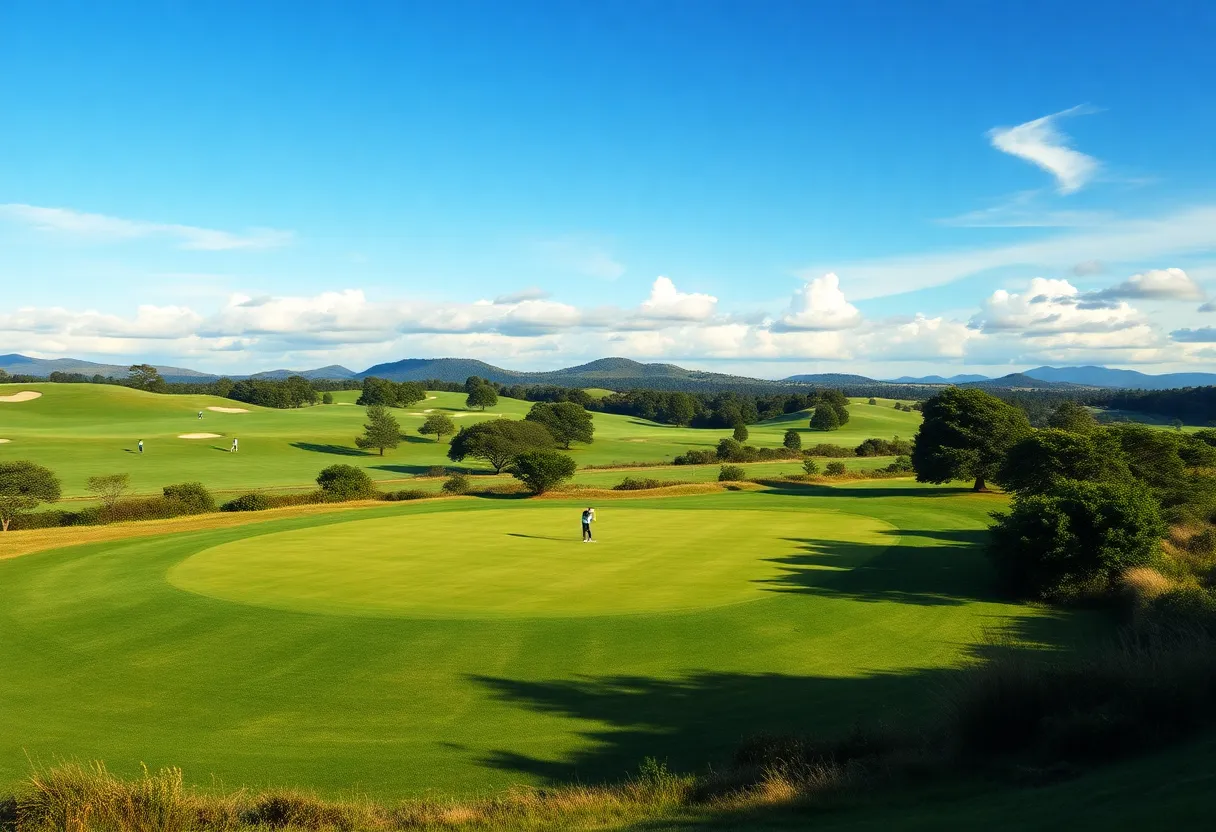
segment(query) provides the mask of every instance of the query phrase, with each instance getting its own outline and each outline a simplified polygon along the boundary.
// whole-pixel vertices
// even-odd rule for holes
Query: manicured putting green
[[[177,588],[220,599],[275,609],[335,614],[435,617],[576,617],[702,609],[758,599],[781,576],[780,560],[797,552],[807,539],[867,547],[871,554],[897,541],[888,524],[871,517],[814,509],[797,512],[672,510],[614,507],[599,510],[595,544],[581,543],[578,513],[569,508],[509,509],[413,515],[354,521],[245,538],[201,551],[169,570],[168,579]]]

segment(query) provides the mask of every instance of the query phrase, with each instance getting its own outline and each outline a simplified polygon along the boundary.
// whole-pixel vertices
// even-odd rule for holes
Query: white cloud
[[[1040,190],[1021,191],[991,207],[968,212],[938,221],[942,225],[957,227],[984,228],[1082,227],[1095,227],[1110,221],[1114,218],[1111,212],[1054,208],[1043,204],[1044,200]]]
[[[1063,271],[1080,262],[1094,260],[1110,263],[1156,260],[1187,253],[1216,251],[1216,205],[1200,205],[1152,219],[1132,219],[1113,221],[1100,228],[1057,235],[1043,239],[1010,245],[919,255],[900,256],[838,264],[838,271],[849,275],[852,299],[861,300],[904,293],[947,284],[982,271],[1003,267],[1024,266]],[[815,265],[800,272],[806,279],[830,269]]]
[[[639,313],[641,317],[653,320],[676,321],[698,321],[710,318],[715,312],[717,301],[716,297],[707,294],[679,292],[670,278],[659,276],[654,282],[648,299],[642,302],[639,308]]]
[[[1068,147],[1068,137],[1057,129],[1055,123],[1060,117],[1090,112],[1086,107],[1073,108],[1012,127],[993,128],[988,134],[993,146],[999,150],[1032,163],[1056,177],[1059,193],[1068,194],[1078,191],[1095,176],[1100,166],[1097,160],[1087,155]]]
[[[110,242],[155,237],[175,238],[183,249],[218,251],[223,250],[276,248],[290,243],[294,236],[292,232],[272,229],[251,229],[242,233],[237,233],[193,226],[132,220],[62,208],[52,208],[13,203],[0,205],[0,217],[42,231],[70,235],[78,238]]]
[[[861,324],[861,315],[857,308],[848,302],[840,288],[840,278],[834,273],[827,273],[805,283],[792,297],[788,311],[773,328],[779,331],[832,331],[852,328]]]
[[[986,337],[981,331],[960,321],[917,314],[911,319],[894,319],[872,323],[863,336],[858,352],[867,358],[895,361],[909,361],[960,358],[966,357],[970,343]]]
[[[1134,275],[1122,283],[1097,293],[1096,297],[1107,298],[1130,298],[1195,301],[1205,298],[1204,290],[1180,268],[1168,268],[1152,270]]]
[[[972,325],[986,332],[1016,332],[1028,337],[1066,333],[1106,333],[1129,329],[1144,324],[1142,315],[1123,301],[1089,301],[1068,281],[1037,277],[1032,279],[1026,291],[1018,293],[1002,289],[996,291],[985,301],[981,312],[973,318]]]

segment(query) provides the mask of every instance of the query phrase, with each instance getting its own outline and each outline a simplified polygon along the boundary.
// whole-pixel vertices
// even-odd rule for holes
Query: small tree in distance
[[[322,396],[322,404],[330,405],[334,403],[334,397],[332,392],[325,392]]]
[[[128,473],[90,476],[86,481],[87,489],[98,496],[107,509],[111,508],[128,488],[130,478]]]
[[[746,442],[749,437],[749,432],[745,424],[739,423],[734,426],[733,435],[734,440],[740,443]]]
[[[375,404],[367,408],[368,423],[364,425],[365,430],[364,435],[356,438],[356,446],[362,449],[377,449],[382,457],[386,449],[392,449],[398,446],[401,438],[400,425],[384,405]]]
[[[802,446],[802,442],[801,437],[798,431],[793,429],[789,429],[785,431],[783,442],[783,446],[788,449],[793,450],[800,450]]]
[[[417,431],[424,436],[432,434],[436,436],[436,441],[441,442],[444,436],[454,434],[456,429],[453,420],[445,414],[433,414],[427,416],[423,424]]]
[[[802,466],[805,474],[809,476],[817,475],[820,470],[818,463],[814,460],[808,458],[803,461]]]
[[[468,394],[466,401],[466,407],[471,409],[476,407],[483,411],[488,407],[493,407],[497,405],[498,401],[497,393],[494,388],[487,384],[482,384],[473,388]]]
[[[0,530],[7,532],[13,519],[20,513],[33,509],[41,502],[56,502],[61,496],[60,483],[52,471],[38,464],[28,461],[0,462]]]
[[[570,457],[554,450],[533,450],[518,455],[511,461],[511,474],[525,484],[533,494],[541,494],[573,476],[576,470],[576,462]]]
[[[151,392],[164,392],[166,388],[166,383],[156,367],[148,364],[139,364],[129,366],[129,379],[132,385],[139,389]]]

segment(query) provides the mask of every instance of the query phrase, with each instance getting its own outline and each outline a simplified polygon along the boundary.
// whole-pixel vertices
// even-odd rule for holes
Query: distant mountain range
[[[1041,367],[996,378],[979,375],[904,377],[883,381],[856,374],[831,373],[794,375],[777,381],[693,370],[666,363],[643,363],[624,358],[606,358],[555,371],[535,372],[507,370],[475,359],[441,358],[437,359],[410,359],[378,364],[359,373],[339,365],[303,370],[277,369],[229,378],[280,379],[295,375],[318,380],[356,380],[371,376],[401,381],[437,380],[458,383],[474,375],[502,384],[545,385],[618,389],[641,388],[679,390],[781,390],[796,385],[845,388],[872,388],[876,391],[864,395],[878,395],[878,388],[955,385],[997,389],[1065,389],[1073,387],[1152,389],[1216,385],[1216,373],[1177,373],[1158,375],[1092,366],[1056,368]],[[55,372],[121,377],[128,375],[128,365],[105,364],[69,358],[39,359],[17,354],[0,355],[0,369],[8,373],[45,377]],[[169,382],[207,382],[220,376],[185,368],[162,366],[157,368]]]
[[[1067,367],[1058,368],[1043,366],[994,380],[981,375],[958,375],[947,378],[937,375],[918,377],[905,376],[890,380],[892,383],[933,385],[1002,382],[1001,387],[1028,386],[1024,384],[1015,385],[1008,382],[1020,376],[1032,386],[1037,382],[1094,387],[1153,390],[1216,385],[1216,373],[1174,373],[1153,375],[1131,370],[1113,369],[1095,366]]]

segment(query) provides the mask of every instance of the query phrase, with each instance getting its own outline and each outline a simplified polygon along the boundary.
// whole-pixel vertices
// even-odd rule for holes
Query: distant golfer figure
[[[239,446],[238,439],[234,437],[232,443],[231,447],[230,452],[235,453],[239,451]]]
[[[141,454],[144,452],[144,444],[142,439],[137,442],[138,453]]]
[[[595,519],[595,510],[588,506],[581,515],[581,520],[582,534],[583,538],[582,542],[595,542],[592,536],[591,525]]]
[[[198,413],[198,418],[200,421],[203,417],[203,412],[201,409]]]

